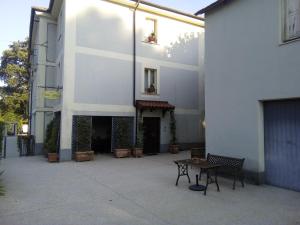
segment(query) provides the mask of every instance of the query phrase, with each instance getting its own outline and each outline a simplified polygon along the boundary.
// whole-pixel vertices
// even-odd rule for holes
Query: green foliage
[[[29,71],[28,73],[29,65],[27,60],[28,54],[28,40],[23,41],[13,42],[13,44],[9,45],[9,49],[5,50],[2,55],[1,59],[0,72],[0,80],[4,82],[5,86],[0,87],[0,118],[8,122],[17,122],[20,130],[23,123],[27,123],[27,107],[28,103],[29,83]]]
[[[171,144],[175,144],[177,143],[176,132],[176,121],[174,113],[174,111],[171,111],[170,114],[170,128],[171,140]]]
[[[51,139],[52,131],[54,123],[54,119],[52,120],[51,120],[49,124],[47,126],[46,130],[46,134],[44,144],[44,148],[48,153],[48,149],[49,141]]]
[[[4,196],[5,195],[5,191],[4,187],[1,182],[1,178],[0,180],[0,196]],[[0,178],[1,176],[4,172],[5,171],[3,171],[0,172]]]
[[[5,127],[5,123],[2,121],[0,121],[0,155],[2,155],[3,147],[3,142]]]
[[[125,118],[119,118],[118,121],[118,123],[116,127],[116,148],[129,148],[130,146],[129,126]]]
[[[142,118],[139,118],[138,122],[138,126],[136,143],[135,147],[139,148],[143,148],[144,131],[144,130]]]
[[[78,116],[77,119],[77,132],[76,147],[77,145],[76,151],[83,152],[87,151],[91,151],[91,136],[92,128],[91,117],[87,116]]]
[[[48,153],[55,153],[58,151],[59,145],[58,140],[60,129],[60,118],[59,116],[55,116],[55,117],[48,125],[46,131],[46,139],[44,144],[44,148],[46,149]]]

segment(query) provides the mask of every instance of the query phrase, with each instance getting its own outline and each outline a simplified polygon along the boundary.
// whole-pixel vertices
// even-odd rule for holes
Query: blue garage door
[[[265,177],[268,184],[298,191],[300,191],[300,100],[291,100],[287,101],[280,101],[264,102],[264,119],[265,141]]]

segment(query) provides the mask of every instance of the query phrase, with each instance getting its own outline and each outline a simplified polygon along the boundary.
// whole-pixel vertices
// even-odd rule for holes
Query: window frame
[[[280,3],[281,25],[281,36],[280,34],[281,39],[281,43],[284,44],[295,41],[300,40],[300,33],[294,37],[289,37],[288,33],[287,24],[287,6],[288,0],[281,0]]]
[[[142,67],[141,75],[142,73],[141,80],[141,91],[142,95],[147,96],[159,96],[160,94],[160,70],[159,66],[155,65],[144,64]],[[156,80],[155,78],[156,84],[156,92],[152,94],[146,92],[145,81],[146,74],[145,71],[147,69],[151,69],[156,70]],[[148,77],[148,81],[150,78],[151,77]]]
[[[150,44],[157,44],[158,42],[158,32],[157,19],[155,18],[150,17],[146,17],[145,20],[146,21],[153,21],[154,28],[154,32],[156,40],[152,42],[151,42],[147,39],[150,37],[151,33],[150,34],[146,34],[146,33],[144,30],[143,41]]]

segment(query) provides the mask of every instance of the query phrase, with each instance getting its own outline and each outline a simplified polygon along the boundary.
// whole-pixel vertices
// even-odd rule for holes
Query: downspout
[[[138,0],[133,12],[133,105],[135,108],[135,143],[133,144],[136,144],[137,140],[138,119],[138,111],[136,107],[136,11],[140,3],[140,0]]]
[[[29,130],[28,132],[31,136],[32,128],[32,124],[31,126],[32,122],[32,102],[33,96],[32,98],[33,89],[32,91],[33,87],[33,83],[32,79],[33,75],[33,71],[31,71],[30,82],[30,99],[29,106],[30,104],[29,111]]]

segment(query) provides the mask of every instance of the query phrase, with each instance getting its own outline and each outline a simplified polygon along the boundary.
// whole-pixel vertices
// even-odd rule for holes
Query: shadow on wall
[[[107,13],[89,6],[77,15],[77,45],[94,49],[105,50],[130,54],[132,51],[132,15],[127,12],[127,16],[125,21],[124,13],[118,13],[114,11]]]
[[[190,62],[195,62],[195,57],[197,57],[197,63],[199,55],[194,53],[199,51],[199,35],[195,33],[184,33],[183,35],[179,36],[175,42],[171,42],[170,44],[171,45],[166,47],[166,51],[165,52],[168,59],[177,58],[178,56],[179,55],[186,60]],[[195,51],[195,47],[196,47],[198,51]]]

